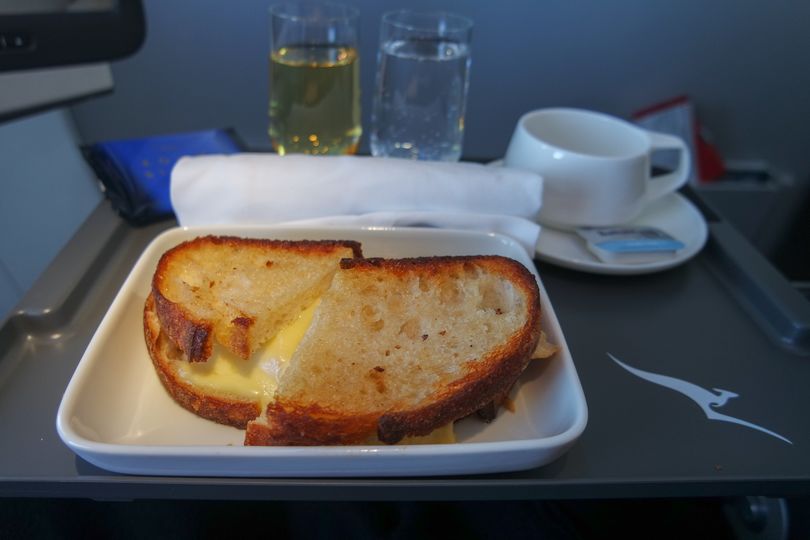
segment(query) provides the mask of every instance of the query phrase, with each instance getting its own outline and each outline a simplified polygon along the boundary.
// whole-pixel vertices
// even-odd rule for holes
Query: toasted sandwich
[[[204,418],[246,430],[245,445],[315,445],[414,442],[452,442],[452,422],[477,411],[480,417],[491,420],[531,358],[550,355],[554,350],[541,335],[539,290],[533,275],[517,261],[498,256],[436,257],[409,259],[363,259],[359,243],[338,241],[273,241],[209,236],[186,242],[168,251],[159,261],[144,309],[143,326],[150,357],[166,390],[178,404]]]

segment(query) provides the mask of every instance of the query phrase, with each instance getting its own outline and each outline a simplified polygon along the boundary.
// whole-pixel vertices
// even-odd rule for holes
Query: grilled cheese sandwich
[[[144,330],[149,353],[161,381],[176,402],[199,416],[246,430],[245,445],[376,444],[438,444],[455,442],[453,422],[485,407],[497,411],[540,342],[538,288],[533,276],[519,263],[499,256],[441,257],[392,260],[359,258],[360,245],[352,242],[295,242],[206,237],[189,241],[168,251],[160,261],[144,311]],[[269,323],[240,315],[249,311],[273,320]],[[216,288],[216,283],[229,283],[227,298]],[[304,261],[305,272],[296,271],[296,259]],[[272,283],[272,290],[253,287],[257,283]],[[272,333],[256,333],[254,329],[273,327]],[[287,279],[296,294],[282,289]],[[264,272],[276,272],[271,280],[264,279]],[[284,298],[277,306],[267,299]]]

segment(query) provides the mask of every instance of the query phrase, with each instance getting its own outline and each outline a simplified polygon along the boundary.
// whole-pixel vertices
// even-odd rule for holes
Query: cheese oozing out
[[[184,362],[178,371],[183,379],[193,385],[229,394],[244,399],[259,400],[263,408],[272,400],[282,373],[310,325],[315,311],[320,301],[318,300],[301,312],[293,322],[282,328],[280,332],[265,344],[248,361],[238,357],[219,345],[215,345],[212,355],[206,362]]]
[[[397,445],[435,444],[451,444],[456,442],[454,427],[454,423],[451,422],[436,429],[427,435],[423,436],[409,436],[402,439]],[[383,445],[375,435],[366,443],[372,445]]]
[[[182,359],[178,372],[185,381],[195,386],[249,400],[259,400],[262,411],[273,398],[284,370],[312,322],[317,307],[320,303],[320,299],[302,311],[294,321],[283,328],[248,360],[242,359],[220,346],[215,344],[211,357],[205,362],[188,362]],[[424,436],[407,437],[397,444],[450,444],[456,442],[453,423],[451,422]],[[367,444],[382,444],[374,437]]]

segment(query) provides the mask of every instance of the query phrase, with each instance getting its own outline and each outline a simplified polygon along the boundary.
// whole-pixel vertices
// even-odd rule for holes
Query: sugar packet
[[[674,257],[678,251],[684,248],[685,244],[663,231],[654,227],[634,226],[615,226],[611,227],[581,227],[576,230],[577,234],[585,240],[588,249],[602,261],[607,263],[630,264],[639,264],[658,261]]]

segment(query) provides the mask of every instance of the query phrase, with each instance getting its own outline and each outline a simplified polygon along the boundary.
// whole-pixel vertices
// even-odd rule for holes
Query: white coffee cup
[[[608,226],[626,223],[636,218],[647,205],[681,187],[687,180],[690,168],[690,156],[686,144],[679,138],[642,129],[618,118],[599,113],[576,109],[555,108],[532,111],[522,116],[517,124],[504,159],[505,166],[531,170],[543,176],[543,204],[537,219],[543,224],[561,228],[584,226]],[[671,173],[650,178],[650,158],[652,151],[677,148],[681,156],[677,169]]]

